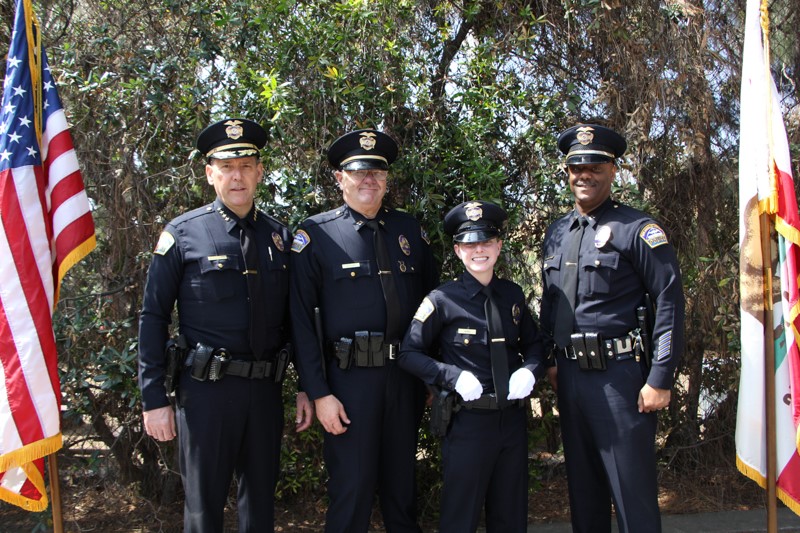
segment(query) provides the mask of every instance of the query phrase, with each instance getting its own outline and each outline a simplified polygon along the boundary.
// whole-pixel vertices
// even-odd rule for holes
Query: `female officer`
[[[514,283],[494,276],[494,269],[502,247],[501,228],[508,215],[502,208],[488,201],[464,202],[450,211],[444,219],[444,231],[454,237],[454,250],[466,269],[456,280],[443,284],[425,298],[416,313],[403,342],[398,362],[400,366],[435,388],[457,392],[455,413],[443,444],[443,484],[439,532],[476,532],[481,510],[485,506],[487,532],[524,532],[527,528],[527,447],[525,398],[532,392],[536,377],[545,372],[543,348],[537,327],[527,307],[522,289]]]

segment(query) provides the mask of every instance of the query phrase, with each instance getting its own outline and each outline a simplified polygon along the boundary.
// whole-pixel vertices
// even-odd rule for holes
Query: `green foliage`
[[[701,10],[685,2],[652,3],[584,0],[424,2],[403,0],[156,0],[149,3],[77,0],[70,2],[42,2],[39,13],[49,57],[70,122],[97,228],[98,249],[72,271],[64,284],[56,318],[67,432],[99,439],[109,447],[123,477],[152,497],[169,498],[175,481],[174,453],[142,435],[135,367],[137,323],[147,265],[159,232],[168,219],[211,200],[201,158],[192,155],[195,136],[206,124],[225,115],[247,116],[269,126],[270,139],[264,153],[266,180],[259,188],[259,205],[295,227],[306,217],[342,203],[324,156],[327,145],[347,129],[378,126],[398,139],[402,153],[392,169],[387,202],[416,216],[428,232],[445,280],[461,270],[440,222],[447,209],[467,199],[496,200],[511,213],[499,271],[524,286],[535,312],[540,285],[538,252],[546,226],[570,208],[572,201],[555,144],[556,133],[580,120],[597,115],[626,134],[630,145],[614,195],[654,213],[668,230],[681,258],[688,303],[688,344],[671,410],[661,422],[671,447],[686,449],[703,443],[705,422],[731,413],[699,399],[718,397],[736,384],[738,343],[735,171],[741,6],[731,2],[710,2]],[[320,431],[293,434],[293,389],[288,383],[285,389],[287,420],[279,494],[283,500],[320,496],[325,480]],[[438,443],[421,430],[420,493],[429,507],[439,487]],[[779,55],[792,68],[794,14],[780,22],[779,42],[788,43]],[[554,452],[559,438],[550,411],[533,431]],[[789,104],[797,101],[793,67],[781,89]],[[794,143],[798,125],[790,123]]]

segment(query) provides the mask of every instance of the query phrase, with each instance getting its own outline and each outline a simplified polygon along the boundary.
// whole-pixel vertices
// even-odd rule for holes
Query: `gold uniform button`
[[[218,269],[224,268],[222,267],[224,266],[223,263],[219,263],[216,265]]]
[[[600,261],[599,260],[595,260],[594,264],[597,266],[601,265],[600,264]]]
[[[468,345],[470,342],[471,341],[467,338],[464,339],[464,344]]]
[[[356,273],[354,272],[352,272],[350,273],[351,277],[355,277],[356,275]]]

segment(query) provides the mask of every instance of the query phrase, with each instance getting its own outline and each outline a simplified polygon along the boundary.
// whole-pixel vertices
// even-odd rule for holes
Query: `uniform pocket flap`
[[[370,276],[372,272],[370,261],[360,261],[340,265],[334,267],[333,278],[337,280],[352,278],[357,278],[365,276]]]
[[[204,274],[213,271],[218,271],[241,270],[238,257],[234,255],[217,255],[204,257],[199,260],[200,271]]]

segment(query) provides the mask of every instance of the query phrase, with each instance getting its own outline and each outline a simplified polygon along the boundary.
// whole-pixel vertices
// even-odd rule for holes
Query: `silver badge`
[[[594,244],[596,248],[601,248],[606,245],[612,236],[612,232],[609,226],[604,225],[599,227],[598,228],[595,235]]]

